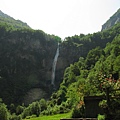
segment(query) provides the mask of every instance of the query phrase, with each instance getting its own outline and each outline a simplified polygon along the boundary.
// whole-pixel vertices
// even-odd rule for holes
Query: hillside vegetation
[[[5,24],[6,26],[6,24],[11,26],[11,27],[15,29],[26,28],[31,28],[26,24],[28,23],[25,23],[19,20],[15,20],[15,19],[6,14],[4,14],[0,9],[0,23]]]
[[[52,63],[55,53],[57,46],[57,42],[60,41],[60,38],[56,36],[51,35],[51,36],[46,34],[42,31],[38,30],[26,29],[19,29],[15,30],[13,29],[9,29],[11,26],[8,27],[7,25],[1,25],[0,28],[0,35],[1,33],[0,40],[0,77],[0,95],[6,103],[13,103],[18,104],[16,103],[21,103],[24,101],[24,97],[29,90],[33,88],[40,88],[45,90],[47,88],[45,87],[50,87],[50,79],[52,78],[45,78],[47,72],[51,71]],[[7,100],[6,98],[7,95]]]
[[[85,117],[85,109],[84,96],[104,96],[104,100],[100,102],[100,107],[104,110],[104,114],[107,120],[119,120],[120,116],[120,61],[120,23],[115,24],[114,26],[109,29],[104,31],[86,35],[82,34],[70,37],[66,37],[63,42],[58,36],[46,34],[46,33],[40,30],[33,30],[29,28],[23,28],[17,29],[8,24],[3,24],[1,21],[0,26],[0,97],[3,99],[0,99],[0,119],[5,120],[20,120],[31,116],[38,117],[44,115],[51,115],[58,114],[67,113],[71,111],[71,117]],[[51,78],[52,64],[56,51],[58,45],[58,41],[60,44],[60,54],[58,58],[56,71],[55,86],[51,86]],[[105,91],[109,91],[110,99],[109,104],[107,98],[106,100],[107,92]]]

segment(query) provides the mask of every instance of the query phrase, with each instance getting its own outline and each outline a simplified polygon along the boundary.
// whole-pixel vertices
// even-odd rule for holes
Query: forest
[[[119,22],[108,29],[103,30],[92,34],[83,35],[85,34],[75,35],[71,37],[66,37],[63,42],[60,37],[54,35],[50,35],[46,33],[41,30],[34,30],[25,24],[20,21],[19,24],[12,18],[3,13],[0,16],[0,120],[15,120],[30,119],[33,117],[37,117],[41,116],[61,114],[65,113],[70,113],[70,118],[82,118],[86,117],[86,106],[84,101],[85,97],[92,96],[104,97],[99,103],[99,107],[102,109],[103,113],[99,113],[96,117],[99,120],[120,120],[120,24]],[[52,64],[58,45],[60,42],[60,54],[58,57],[55,80],[55,85],[54,88],[51,84],[51,78]],[[32,98],[30,96],[32,93]],[[38,92],[34,91],[37,90]]]

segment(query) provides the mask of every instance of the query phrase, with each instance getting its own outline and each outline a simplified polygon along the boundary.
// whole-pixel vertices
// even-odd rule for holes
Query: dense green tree
[[[16,109],[14,104],[12,103],[11,102],[9,109],[11,113],[12,114],[16,112]]]
[[[16,107],[16,115],[20,115],[24,110],[24,107],[19,105]]]
[[[10,116],[10,114],[8,110],[6,105],[3,103],[2,102],[1,98],[0,100],[0,120],[9,120]]]
[[[88,66],[86,66],[88,70],[89,69],[93,67],[94,67],[95,64],[99,59],[101,55],[104,55],[102,49],[101,51],[100,47],[97,47],[97,48],[90,50],[90,51],[87,55],[85,62],[87,63],[84,63]]]
[[[47,104],[45,99],[42,99],[39,101],[41,110],[42,111],[47,109]]]

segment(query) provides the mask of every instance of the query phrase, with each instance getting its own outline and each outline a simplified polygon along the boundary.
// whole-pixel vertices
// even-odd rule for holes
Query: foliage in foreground
[[[98,118],[97,116],[98,120],[105,120],[105,115],[102,115],[98,114]]]

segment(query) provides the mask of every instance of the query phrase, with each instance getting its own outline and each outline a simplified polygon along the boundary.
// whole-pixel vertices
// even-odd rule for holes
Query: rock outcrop
[[[102,31],[105,30],[109,29],[110,28],[119,22],[120,22],[120,9],[118,9],[118,11],[112,16],[110,18],[106,23],[102,25]]]

